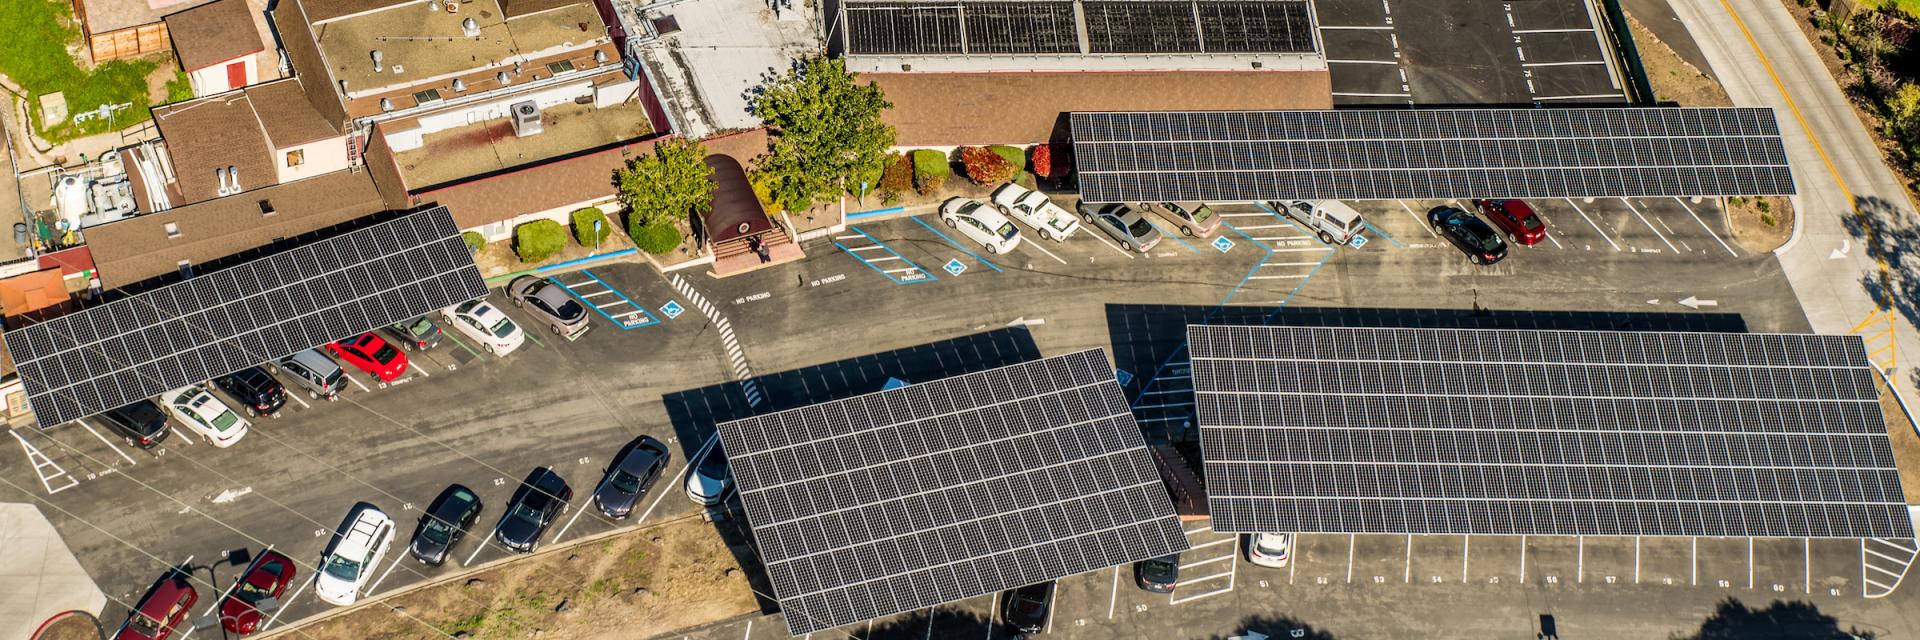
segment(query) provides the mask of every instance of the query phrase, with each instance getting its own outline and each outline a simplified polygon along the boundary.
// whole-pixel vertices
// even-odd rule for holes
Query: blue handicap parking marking
[[[1363,247],[1368,242],[1366,237],[1361,235],[1356,235],[1350,240],[1350,245],[1354,248],[1358,249]]]
[[[1129,384],[1133,378],[1133,375],[1129,372],[1123,369],[1115,368],[1115,378],[1123,387]]]
[[[944,269],[951,274],[955,276],[961,275],[967,270],[967,266],[956,258],[951,260],[944,265]]]
[[[682,314],[685,310],[677,301],[670,300],[660,308],[661,312],[671,320]]]
[[[1229,239],[1225,235],[1221,235],[1214,240],[1211,244],[1214,248],[1223,253],[1227,252],[1234,247],[1234,242]]]

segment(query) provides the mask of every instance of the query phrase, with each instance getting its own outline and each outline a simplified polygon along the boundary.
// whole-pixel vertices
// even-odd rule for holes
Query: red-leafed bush
[[[982,185],[996,184],[1009,180],[1018,169],[1001,156],[986,148],[980,147],[963,147],[961,151],[961,159],[968,177],[972,182]]]
[[[1042,178],[1055,180],[1063,178],[1072,172],[1072,157],[1064,148],[1057,148],[1052,144],[1041,144],[1035,146],[1032,151],[1031,161],[1036,175]]]

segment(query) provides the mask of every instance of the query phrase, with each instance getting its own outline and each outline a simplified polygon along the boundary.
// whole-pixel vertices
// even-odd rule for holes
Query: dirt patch
[[[1731,106],[1730,98],[1716,80],[1684,60],[1669,46],[1657,38],[1640,21],[1629,16],[1628,21],[1645,70],[1658,98],[1663,101],[1670,101],[1690,107]]]
[[[1761,197],[1732,197],[1726,199],[1727,217],[1735,240],[1747,253],[1756,254],[1769,253],[1779,248],[1791,237],[1795,213],[1789,198],[1774,196]]]
[[[315,640],[392,640],[418,638],[522,638],[532,636],[562,640],[608,640],[654,636],[758,612],[756,601],[732,554],[712,524],[689,518],[563,549],[555,549],[388,599],[386,607],[372,606],[298,629],[297,637]]]
[[[44,627],[29,640],[101,640],[102,631],[94,617],[84,612],[71,612],[58,618]]]

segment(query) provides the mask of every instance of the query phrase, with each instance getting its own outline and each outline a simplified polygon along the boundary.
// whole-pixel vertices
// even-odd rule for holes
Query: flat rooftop
[[[427,135],[423,147],[394,154],[405,184],[416,190],[493,172],[642,137],[651,131],[643,108],[636,100],[598,109],[590,105],[566,104],[542,110],[542,134],[516,138],[509,119],[499,118]]]
[[[342,82],[350,99],[465,73],[589,46],[609,40],[597,10],[587,3],[576,3],[508,18],[491,2],[474,3],[457,13],[430,10],[423,0],[316,22],[313,32],[335,80]],[[477,37],[464,36],[463,21],[474,19],[481,34]],[[375,71],[371,52],[382,53],[382,70]]]

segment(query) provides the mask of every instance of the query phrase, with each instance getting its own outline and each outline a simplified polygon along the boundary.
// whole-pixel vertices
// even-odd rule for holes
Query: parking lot
[[[574,504],[543,538],[548,544],[696,511],[674,476],[710,436],[713,422],[920,373],[863,364],[861,355],[920,348],[940,371],[1092,347],[1109,348],[1135,389],[1154,384],[1161,367],[1132,364],[1135,350],[1160,363],[1165,354],[1136,343],[1120,310],[1137,307],[1232,308],[1257,315],[1282,307],[1336,307],[1736,313],[1755,331],[1804,331],[1805,321],[1771,257],[1747,255],[1729,241],[1712,200],[1536,201],[1551,235],[1492,267],[1476,267],[1425,228],[1424,211],[1440,202],[1355,202],[1370,226],[1365,247],[1329,247],[1294,222],[1255,205],[1218,207],[1225,224],[1208,238],[1169,237],[1146,255],[1130,254],[1088,230],[1057,244],[1029,239],[1008,255],[992,255],[929,216],[855,221],[847,231],[808,245],[804,261],[718,281],[694,272],[662,275],[641,264],[617,263],[555,276],[598,309],[590,331],[571,342],[536,332],[524,347],[502,359],[454,338],[413,358],[409,374],[385,386],[355,370],[353,386],[333,403],[298,397],[231,449],[215,449],[179,434],[151,452],[129,448],[92,420],[39,433],[19,432],[0,485],[10,500],[39,501],[109,597],[123,604],[138,596],[164,567],[193,558],[200,564],[230,548],[274,546],[304,565],[315,562],[350,505],[366,500],[391,513],[407,536],[420,509],[450,482],[471,486],[488,506],[478,521],[490,528],[519,479],[536,466],[551,465],[574,487]],[[1195,531],[1197,550],[1182,562],[1192,582],[1172,597],[1138,592],[1128,569],[1076,577],[1063,584],[1055,630],[1087,637],[1136,634],[1159,624],[1212,634],[1237,612],[1272,609],[1267,590],[1323,616],[1360,597],[1389,597],[1459,579],[1497,605],[1521,599],[1518,583],[1597,589],[1610,575],[1623,599],[1657,587],[1692,590],[1702,602],[1745,589],[1744,547],[1729,552],[1706,541],[1683,586],[1667,548],[1643,541],[1639,585],[1631,587],[1620,541],[1586,541],[1586,556],[1569,541],[1531,541],[1524,578],[1511,540],[1414,538],[1358,536],[1347,567],[1345,537],[1304,536],[1290,576],[1246,564],[1231,536]],[[675,457],[639,512],[622,522],[605,519],[586,502],[611,454],[642,433],[667,442]],[[1754,590],[1765,594],[1839,588],[1837,599],[1860,603],[1860,546],[1813,542],[1810,574],[1792,572],[1794,555],[1763,542],[1755,551]],[[424,568],[395,546],[368,586],[372,596],[512,555],[477,532],[459,544],[446,567]],[[938,611],[939,637],[980,637],[993,605],[987,597]],[[1013,348],[991,341],[932,348],[921,345],[997,331],[1019,331],[1033,346]],[[276,626],[329,608],[309,593],[294,593]],[[1136,401],[1136,415],[1177,415],[1184,410],[1175,387],[1168,401]],[[776,637],[785,631],[762,621],[751,633]],[[528,316],[508,306],[507,314],[530,327]],[[744,634],[743,621],[716,636]]]
[[[1605,47],[1592,4],[1584,0],[1561,0],[1518,2],[1392,2],[1388,0],[1317,0],[1316,15],[1331,75],[1335,105],[1452,105],[1625,103],[1617,68]]]

